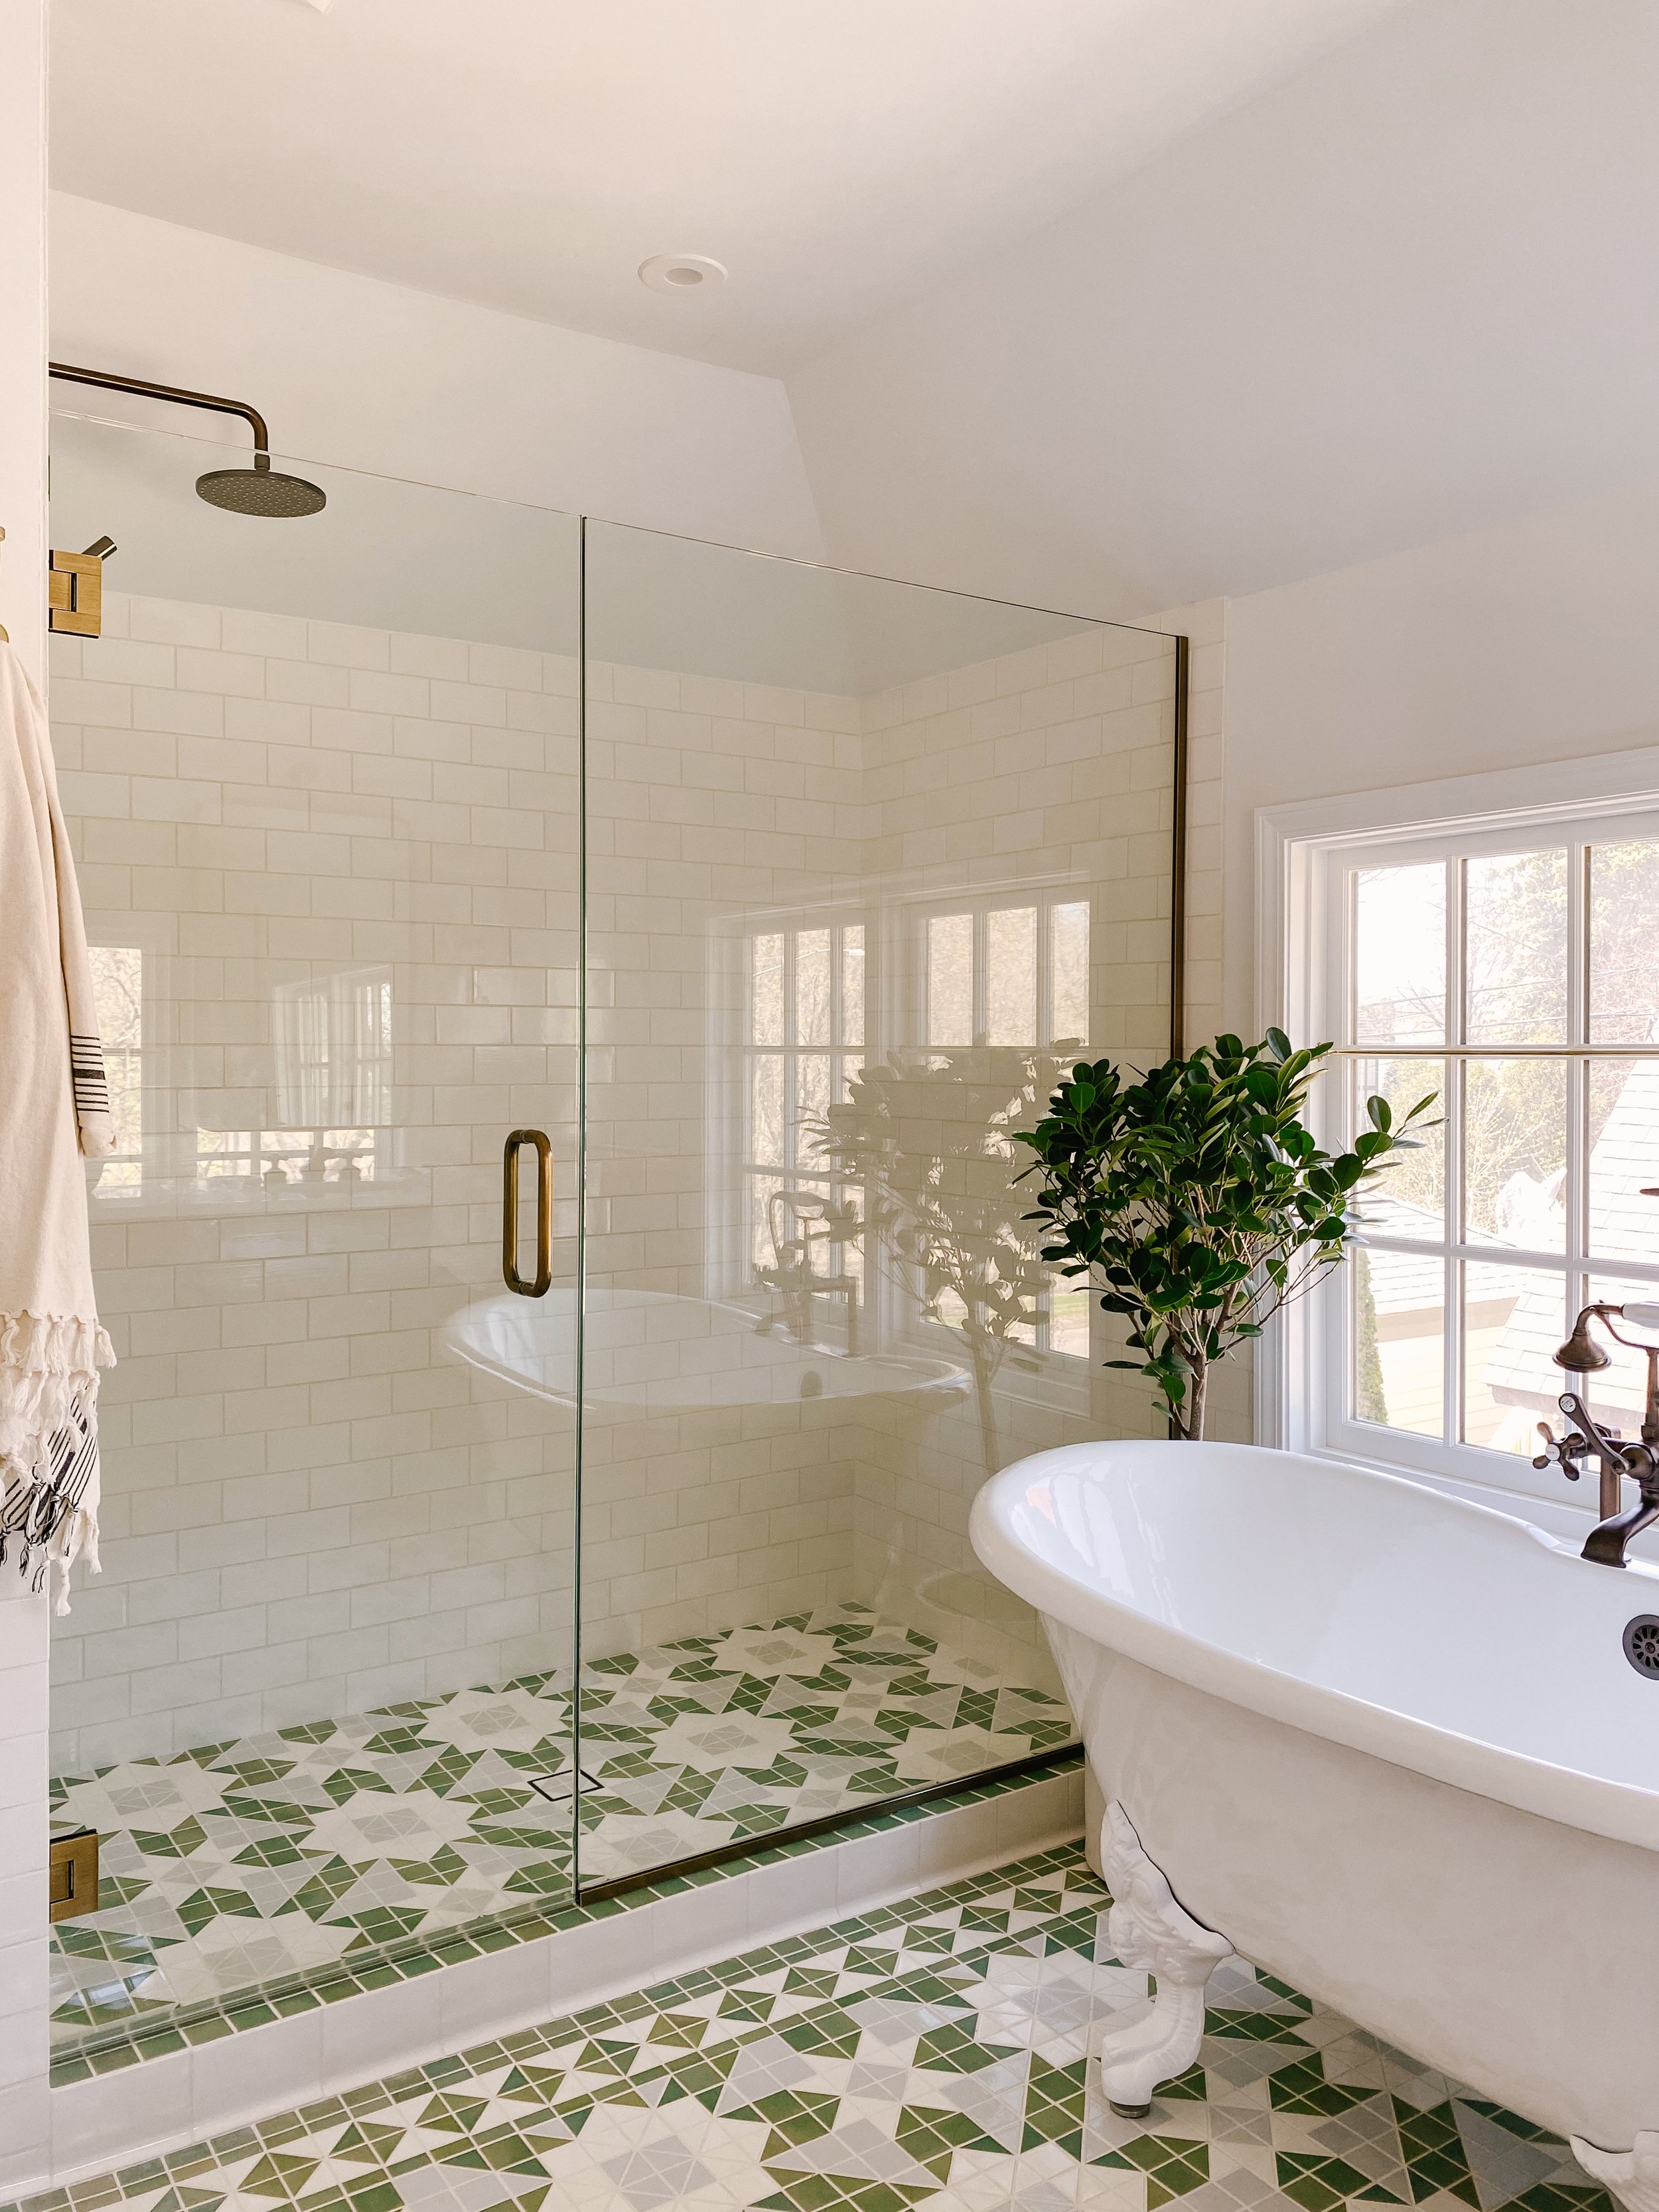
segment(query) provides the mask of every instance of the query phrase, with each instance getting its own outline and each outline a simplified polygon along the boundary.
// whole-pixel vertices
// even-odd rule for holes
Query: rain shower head
[[[327,502],[323,489],[304,479],[272,470],[267,453],[256,453],[252,467],[225,469],[206,472],[197,479],[196,490],[203,501],[229,512],[265,518],[299,518],[320,512]]]
[[[324,490],[306,480],[272,470],[267,428],[261,414],[250,404],[125,375],[52,363],[49,373],[59,380],[242,416],[250,424],[255,446],[252,467],[208,471],[197,480],[198,495],[207,502],[227,511],[267,519],[293,519],[317,514],[327,505]]]

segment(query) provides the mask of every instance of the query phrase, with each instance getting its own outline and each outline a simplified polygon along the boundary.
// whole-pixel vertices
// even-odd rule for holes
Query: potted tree
[[[1020,1178],[1036,1177],[1036,1206],[1027,1218],[1043,1224],[1042,1259],[1100,1287],[1101,1308],[1128,1322],[1127,1348],[1140,1356],[1106,1363],[1149,1376],[1163,1397],[1176,1437],[1202,1437],[1209,1368],[1341,1259],[1358,1194],[1402,1149],[1413,1146],[1435,1094],[1422,1099],[1396,1122],[1385,1098],[1367,1100],[1368,1127],[1347,1152],[1324,1152],[1300,1119],[1310,1088],[1329,1043],[1294,1050],[1282,1030],[1269,1029],[1261,1042],[1248,1046],[1231,1034],[1130,1079],[1110,1060],[1078,1064],[1035,1129],[1013,1133],[1036,1156]]]

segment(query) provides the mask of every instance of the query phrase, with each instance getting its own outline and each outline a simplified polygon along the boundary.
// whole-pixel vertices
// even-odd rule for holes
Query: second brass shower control
[[[538,1297],[544,1296],[551,1283],[552,1164],[550,1142],[544,1132],[520,1128],[509,1133],[504,1145],[503,1161],[502,1273],[507,1289],[523,1296]],[[517,1269],[520,1155],[524,1146],[532,1146],[537,1155],[536,1272],[533,1279],[526,1282]]]

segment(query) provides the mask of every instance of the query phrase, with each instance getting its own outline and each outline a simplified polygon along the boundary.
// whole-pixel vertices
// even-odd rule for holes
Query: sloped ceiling
[[[1644,0],[1419,0],[969,275],[879,320],[790,380],[793,411],[833,558],[858,566],[1126,619],[1217,592],[1243,593],[1474,530],[1659,474],[1659,10]]]
[[[970,265],[1390,10],[1395,0],[58,0],[52,10],[52,169],[57,189],[308,259],[732,367],[777,374],[815,356],[878,312]],[[648,256],[697,252],[727,264],[730,282],[706,295],[652,293],[635,276]]]

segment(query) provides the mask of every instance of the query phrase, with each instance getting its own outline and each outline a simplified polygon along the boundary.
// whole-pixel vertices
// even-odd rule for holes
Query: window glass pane
[[[1534,1250],[1556,1251],[1565,1249],[1568,1069],[1564,1061],[1491,1060],[1468,1062],[1464,1073],[1464,1194],[1467,1234],[1473,1243],[1493,1242]]]
[[[795,938],[795,997],[796,1043],[821,1044],[830,1042],[830,933],[826,929],[799,932]]]
[[[1377,1044],[1441,1042],[1446,1036],[1445,908],[1446,870],[1441,863],[1358,871],[1356,884],[1356,1042]]]
[[[862,924],[848,927],[842,933],[842,1041],[850,1044],[862,1044],[865,1040],[865,933]]]
[[[751,1110],[750,1158],[757,1162],[776,1163],[783,1158],[784,1060],[779,1054],[757,1054],[751,1065]]]
[[[1618,1428],[1626,1438],[1639,1435],[1645,1395],[1646,1361],[1641,1351],[1620,1345],[1603,1329],[1592,1323],[1594,1340],[1611,1354],[1611,1366],[1589,1376],[1585,1396],[1594,1416]],[[1591,1276],[1587,1296],[1589,1302],[1659,1305],[1659,1281]],[[1638,1343],[1659,1342],[1659,1330],[1621,1320],[1614,1324]],[[1627,1500],[1634,1502],[1633,1491],[1626,1490]]]
[[[750,1178],[749,1188],[750,1218],[750,1255],[751,1269],[775,1268],[779,1262],[775,1238],[772,1201],[784,1188],[777,1176],[755,1176]]]
[[[1659,1259],[1659,1200],[1642,1194],[1659,1183],[1659,1060],[1609,1059],[1589,1062],[1588,1250],[1594,1255],[1618,1260],[1646,1261]]]
[[[804,1163],[812,1163],[818,1154],[815,1133],[823,1132],[830,1099],[831,1059],[828,1054],[801,1054],[797,1062],[797,1158]]]
[[[1024,1045],[1036,1042],[1036,908],[1031,907],[992,910],[986,917],[987,997],[987,1042],[993,1046]]]
[[[1089,1357],[1090,1295],[1085,1288],[1056,1288],[1050,1295],[1048,1335],[1049,1349],[1054,1352],[1083,1358]]]
[[[1440,1242],[1444,1234],[1444,1104],[1447,1079],[1446,1063],[1437,1060],[1381,1058],[1354,1060],[1354,1133],[1368,1127],[1364,1102],[1374,1094],[1386,1098],[1398,1122],[1420,1100],[1432,1093],[1439,1101],[1427,1117],[1437,1125],[1423,1131],[1416,1147],[1395,1153],[1385,1170],[1364,1190],[1358,1212],[1366,1224],[1386,1235]]]
[[[1475,1043],[1549,1043],[1567,1040],[1567,855],[1563,849],[1471,858],[1467,864],[1466,949],[1467,1041]]]
[[[1089,1037],[1090,908],[1086,901],[1057,905],[1050,910],[1050,1036],[1054,1042],[1086,1046]]]
[[[1413,1433],[1439,1437],[1443,1432],[1444,1262],[1436,1253],[1396,1253],[1361,1247],[1352,1251],[1350,1269],[1353,1301],[1353,1403],[1356,1419]]]
[[[758,1045],[781,1045],[783,1042],[783,969],[784,940],[781,933],[759,936],[752,940],[750,990],[750,1041]]]
[[[1590,852],[1590,1038],[1595,1042],[1659,1042],[1659,840],[1649,839],[1597,846]]]
[[[1462,1437],[1468,1443],[1529,1458],[1539,1449],[1535,1424],[1554,1418],[1564,1376],[1553,1364],[1553,1354],[1565,1335],[1565,1278],[1559,1273],[1470,1263],[1463,1270],[1464,1364]]]
[[[836,1103],[850,1099],[853,1089],[861,1076],[864,1062],[861,1055],[846,1055],[840,1061],[840,1086],[836,1093]]]
[[[973,1043],[973,916],[969,914],[931,916],[927,933],[927,1041],[930,1046],[957,1046]]]

